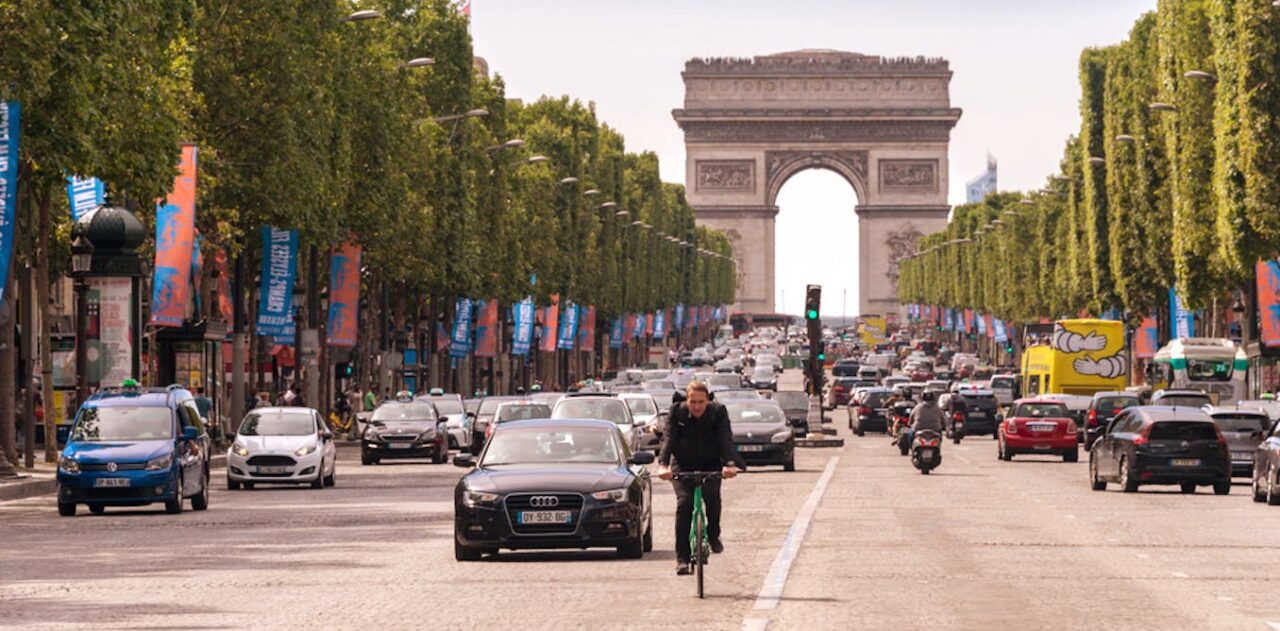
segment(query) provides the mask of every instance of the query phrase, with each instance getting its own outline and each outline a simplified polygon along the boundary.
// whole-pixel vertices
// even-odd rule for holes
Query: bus
[[[1200,389],[1207,393],[1215,405],[1231,403],[1247,398],[1246,377],[1248,370],[1248,360],[1245,352],[1230,339],[1220,338],[1180,338],[1171,341],[1157,351],[1147,370],[1146,378],[1153,390],[1168,389]]]
[[[1067,319],[1054,322],[1051,334],[1030,339],[1022,358],[1021,373],[1021,392],[1027,397],[1050,394],[1091,395],[1098,392],[1123,390],[1127,384],[1128,368],[1125,350],[1125,335],[1124,324],[1118,321],[1094,319]]]

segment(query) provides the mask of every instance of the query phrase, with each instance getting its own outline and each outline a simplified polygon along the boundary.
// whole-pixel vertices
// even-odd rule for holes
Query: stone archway
[[[807,169],[824,168],[840,174],[853,188],[859,200],[859,308],[861,313],[897,313],[897,262],[914,251],[916,238],[943,229],[947,220],[947,155],[950,132],[962,113],[949,105],[949,63],[941,59],[893,59],[829,50],[806,50],[745,59],[691,59],[682,74],[686,89],[684,107],[672,113],[685,135],[687,194],[700,222],[728,233],[738,265],[737,311],[774,312],[774,231],[777,195],[790,176]]]

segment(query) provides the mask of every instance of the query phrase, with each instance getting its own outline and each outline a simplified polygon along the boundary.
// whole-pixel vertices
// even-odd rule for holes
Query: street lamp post
[[[87,276],[91,270],[94,246],[83,234],[78,234],[71,246],[71,275],[74,280],[74,290],[76,298],[76,320],[77,324],[75,361],[77,377],[77,405],[82,404],[87,397],[88,387],[87,352],[87,322],[88,318],[87,301]]]

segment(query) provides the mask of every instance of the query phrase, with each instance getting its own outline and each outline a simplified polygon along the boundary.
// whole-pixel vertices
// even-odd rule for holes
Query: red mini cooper
[[[1079,458],[1077,442],[1077,425],[1064,404],[1053,400],[1024,399],[1014,402],[1011,413],[999,426],[998,457],[1008,462],[1015,454],[1045,454],[1062,455],[1064,462],[1077,462]]]

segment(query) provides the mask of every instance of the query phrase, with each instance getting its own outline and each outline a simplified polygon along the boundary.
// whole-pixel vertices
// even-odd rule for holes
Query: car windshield
[[[715,375],[711,375],[707,382],[708,386],[718,387],[735,388],[741,386],[741,380],[737,375],[727,374],[719,374]]]
[[[1014,380],[1010,378],[993,378],[990,383],[990,387],[993,388],[1010,389],[1014,387]]]
[[[435,419],[435,414],[430,404],[419,402],[386,402],[375,409],[372,415],[372,420],[383,422],[427,421]]]
[[[551,417],[551,410],[549,406],[538,403],[521,404],[509,403],[499,407],[495,415],[495,421],[500,422],[528,419],[543,419]]]
[[[1163,397],[1153,403],[1153,405],[1162,406],[1177,406],[1194,407],[1198,408],[1211,403],[1209,397],[1205,395],[1189,395],[1171,395]]]
[[[108,407],[87,407],[82,410],[71,435],[71,440],[85,442],[103,442],[157,440],[171,439],[173,435],[172,413],[167,407],[115,406]]]
[[[240,426],[238,434],[244,436],[299,436],[311,434],[317,431],[311,413],[295,413],[281,412],[259,413],[251,412],[244,420]]]
[[[1061,418],[1069,415],[1067,409],[1064,405],[1052,403],[1030,403],[1019,405],[1014,416],[1037,418],[1054,417]]]
[[[808,396],[802,392],[779,392],[774,394],[774,400],[778,402],[784,409],[797,410],[808,410]]]
[[[1187,358],[1186,363],[1186,371],[1188,378],[1194,381],[1213,381],[1222,382],[1230,380],[1233,373],[1234,359],[1195,359]]]
[[[774,378],[775,375],[773,369],[769,367],[764,367],[760,368],[757,368],[753,374],[754,378],[758,379],[767,378]]]
[[[581,463],[619,463],[621,452],[612,432],[603,428],[526,428],[509,426],[491,436],[480,466],[490,466],[524,464]]]
[[[630,409],[633,415],[653,415],[657,414],[657,408],[653,398],[628,398],[624,400]]]
[[[1140,400],[1135,397],[1108,397],[1099,399],[1096,407],[1097,411],[1102,414],[1112,414],[1119,410],[1135,406],[1140,405]]]
[[[552,418],[565,419],[582,419],[605,420],[618,424],[626,424],[631,422],[626,413],[626,405],[616,398],[568,398],[560,401],[553,411]]]
[[[1224,431],[1253,433],[1267,430],[1270,421],[1265,415],[1220,413],[1213,415],[1213,419],[1220,429]]]
[[[1196,440],[1202,440],[1217,441],[1217,434],[1213,425],[1205,422],[1165,421],[1155,423],[1151,429],[1149,436],[1149,440],[1181,440],[1185,441]]]
[[[438,413],[442,415],[455,415],[464,413],[464,409],[463,405],[458,399],[446,398],[432,398],[431,401],[435,406]]]
[[[785,417],[780,407],[775,404],[764,404],[746,405],[728,404],[726,406],[731,423],[785,423]]]

